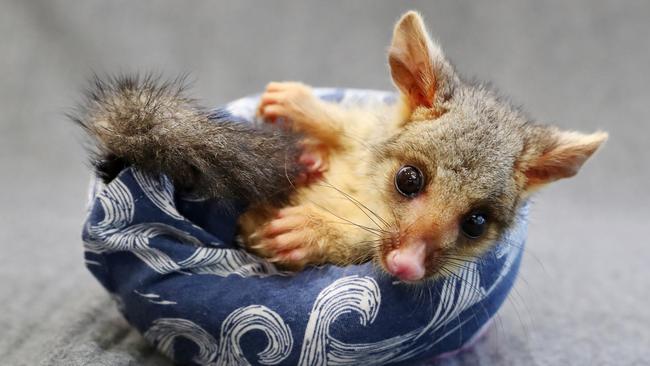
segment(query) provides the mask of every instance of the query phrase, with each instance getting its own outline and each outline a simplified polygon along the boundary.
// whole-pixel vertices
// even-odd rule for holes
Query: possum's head
[[[453,270],[453,263],[474,258],[484,253],[513,221],[519,204],[533,191],[550,182],[575,175],[582,165],[607,138],[605,132],[587,135],[534,124],[483,87],[467,84],[459,78],[436,44],[429,38],[420,16],[414,12],[408,12],[397,23],[389,53],[389,63],[393,81],[401,93],[404,110],[397,133],[384,143],[376,162],[379,174],[374,178],[393,213],[394,227],[383,239],[375,258],[391,274],[405,281],[417,281]]]

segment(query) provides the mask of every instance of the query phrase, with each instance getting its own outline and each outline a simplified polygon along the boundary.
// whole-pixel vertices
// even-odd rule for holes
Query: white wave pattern
[[[133,196],[126,185],[120,180],[116,179],[103,190],[97,196],[104,213],[104,217],[102,221],[97,224],[96,228],[98,232],[104,232],[107,234],[117,231],[125,227],[132,222],[135,209]]]
[[[149,246],[149,241],[153,238],[160,236],[171,236],[186,243],[190,243],[195,245],[199,244],[197,240],[189,234],[166,224],[156,223],[146,223],[129,226],[119,231],[105,230],[99,229],[100,226],[88,228],[92,236],[97,239],[86,243],[86,248],[96,253],[127,251],[131,252],[156,272],[162,274],[179,271],[182,267],[178,264],[169,256],[161,250]]]
[[[346,313],[355,312],[360,315],[360,323],[364,326],[373,322],[376,317],[381,301],[381,295],[379,287],[374,279],[368,277],[348,276],[335,281],[323,290],[318,296],[313,305],[310,317],[306,326],[305,335],[303,342],[303,346],[298,364],[306,366],[328,364],[327,346],[333,338],[329,331],[330,325],[340,316]]]
[[[514,225],[500,240],[499,244],[495,249],[495,258],[498,259],[505,257],[502,266],[499,270],[499,274],[492,285],[486,291],[487,294],[491,293],[511,271],[517,260],[519,253],[522,249],[516,243],[515,238],[520,238],[525,237],[527,228],[526,224],[519,223],[518,225]],[[526,211],[529,207],[525,206],[522,210]]]
[[[155,177],[145,173],[138,169],[132,169],[132,175],[142,190],[152,203],[168,216],[178,220],[184,220],[184,217],[177,212],[174,202],[174,189],[173,185],[167,176],[163,175]]]
[[[218,348],[216,340],[207,332],[202,328],[191,321],[179,318],[161,318],[154,321],[152,326],[144,333],[144,337],[152,343],[156,345],[161,352],[170,358],[174,359],[174,341],[180,337],[190,340],[198,347],[199,351],[197,355],[193,358],[193,362],[199,365],[216,365],[213,361],[217,357]]]
[[[260,258],[239,250],[225,248],[205,247],[201,241],[189,233],[163,223],[150,223],[132,224],[135,210],[134,198],[127,186],[119,178],[106,185],[94,198],[100,203],[104,216],[100,222],[87,228],[90,238],[84,242],[85,250],[96,254],[123,251],[130,251],[153,270],[161,274],[182,271],[189,274],[215,275],[222,277],[237,275],[244,277],[256,276],[261,277],[287,274],[277,270],[273,265]],[[135,169],[129,168],[147,197],[166,214],[179,219],[185,219],[176,211],[173,200],[173,189],[166,177],[159,180],[148,177]],[[195,251],[187,258],[177,262],[163,251],[150,246],[150,241],[157,237],[170,237],[174,240],[196,247]]]
[[[268,341],[265,349],[258,353],[259,363],[266,365],[276,365],[289,356],[293,346],[293,337],[289,327],[278,314],[264,306],[258,305],[251,305],[234,311],[226,318],[222,324],[220,336],[221,343],[219,349],[219,355],[216,361],[216,365],[249,365],[240,347],[240,339],[246,333],[252,330],[261,330],[266,336]]]
[[[476,262],[459,271],[458,276],[445,278],[440,294],[440,299],[430,321],[425,325],[407,333],[377,342],[371,343],[348,344],[332,337],[328,327],[343,313],[353,311],[362,314],[361,324],[366,325],[373,322],[381,302],[379,290],[375,282],[370,278],[353,276],[344,278],[335,282],[320,293],[314,304],[305,334],[299,365],[372,365],[406,361],[429,350],[456,330],[472,317],[454,326],[447,332],[430,342],[434,334],[455,319],[459,319],[460,314],[487,296],[487,292],[480,288],[480,278]],[[422,337],[428,341],[417,342]]]
[[[287,273],[279,271],[271,263],[242,250],[232,249],[198,248],[190,257],[179,263],[183,268],[190,272],[198,274],[207,274],[225,277],[231,275],[238,275],[245,278],[254,276],[261,277],[265,277],[275,275],[287,275]]]
[[[252,305],[236,309],[225,319],[221,326],[219,342],[201,327],[193,322],[185,319],[177,318],[163,318],[155,320],[152,325],[144,334],[145,338],[157,346],[159,350],[170,358],[174,359],[174,342],[177,338],[181,337],[191,341],[198,347],[199,352],[192,360],[199,365],[250,365],[240,346],[240,339],[246,333],[252,330],[260,330],[266,335],[268,343],[265,349],[258,353],[258,358],[257,362],[266,365],[274,365],[278,364],[288,357],[293,347],[293,340],[291,330],[278,314],[263,305]]]
[[[357,313],[360,317],[360,326],[367,326],[373,323],[377,316],[381,302],[381,292],[375,280],[369,277],[350,276],[339,279],[321,291],[314,302],[306,328],[298,365],[377,365],[407,361],[425,353],[462,327],[472,316],[466,317],[461,321],[460,315],[486,297],[496,288],[497,283],[486,290],[480,287],[480,277],[477,264],[473,263],[458,272],[457,277],[449,277],[444,280],[440,293],[440,299],[428,323],[404,334],[377,342],[351,344],[340,341],[330,334],[330,326],[343,314]],[[179,319],[157,319],[145,335],[152,343],[157,344],[163,353],[173,357],[173,339],[182,336],[196,343],[200,351],[194,362],[204,365],[249,365],[240,347],[241,336],[252,330],[262,330],[268,339],[267,347],[258,354],[259,363],[270,365],[278,364],[288,357],[293,346],[291,330],[277,313],[261,305],[252,305],[234,310],[221,325],[220,344],[204,330],[189,320]],[[518,251],[513,251],[504,255],[516,257]],[[442,335],[436,334],[445,327],[449,327]],[[449,326],[456,318],[459,323]]]

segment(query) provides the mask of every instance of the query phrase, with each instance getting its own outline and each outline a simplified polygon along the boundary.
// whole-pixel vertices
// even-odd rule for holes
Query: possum
[[[402,16],[395,26],[388,56],[391,77],[401,97],[394,107],[347,108],[317,99],[309,86],[295,82],[270,83],[261,98],[259,114],[268,121],[287,120],[291,129],[319,141],[319,153],[327,159],[327,168],[319,182],[300,188],[290,196],[290,205],[278,209],[262,206],[253,207],[240,218],[241,234],[249,249],[282,265],[297,269],[307,265],[330,263],[346,265],[371,261],[391,275],[405,282],[417,282],[452,274],[468,261],[474,261],[493,246],[502,233],[512,225],[519,208],[534,191],[556,180],[573,176],[608,137],[604,132],[584,134],[535,123],[483,85],[464,81],[445,57],[440,47],[432,41],[419,14],[412,11]]]

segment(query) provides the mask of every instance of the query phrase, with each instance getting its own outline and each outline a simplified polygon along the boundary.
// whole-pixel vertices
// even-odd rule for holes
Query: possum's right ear
[[[432,41],[427,32],[421,16],[416,11],[409,11],[400,18],[395,27],[388,57],[391,74],[395,84],[402,93],[412,110],[418,107],[425,107],[432,110],[435,118],[444,112],[441,107],[442,103],[449,98],[453,90],[453,85],[457,79],[452,67],[445,58],[440,48]]]

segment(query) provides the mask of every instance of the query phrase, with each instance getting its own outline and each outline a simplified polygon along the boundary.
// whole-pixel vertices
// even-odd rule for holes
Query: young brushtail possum
[[[306,182],[318,172],[313,156],[301,143],[302,137],[298,134],[271,127],[258,128],[232,120],[203,108],[185,95],[185,83],[182,78],[168,82],[162,82],[156,77],[123,76],[103,79],[96,77],[86,94],[86,101],[72,117],[94,141],[91,154],[95,169],[105,182],[112,180],[125,166],[134,165],[152,174],[167,173],[178,189],[199,197],[221,199],[230,199],[253,204],[281,205],[286,203],[295,186],[289,181]]]
[[[438,46],[430,39],[420,16],[414,12],[408,12],[397,22],[388,55],[391,76],[401,96],[399,104],[391,109],[347,109],[317,99],[306,85],[295,83],[270,83],[262,97],[259,112],[266,120],[286,119],[294,129],[317,141],[321,153],[329,163],[321,182],[299,188],[290,198],[290,205],[275,212],[269,205],[253,207],[240,220],[242,236],[250,249],[283,265],[298,268],[308,264],[333,263],[343,265],[372,260],[390,274],[408,282],[419,281],[454,271],[460,261],[476,258],[493,245],[501,233],[512,224],[519,206],[537,189],[556,180],[573,176],[607,138],[607,133],[580,134],[533,123],[485,87],[466,82],[459,77]]]

